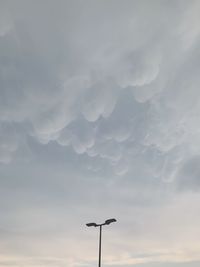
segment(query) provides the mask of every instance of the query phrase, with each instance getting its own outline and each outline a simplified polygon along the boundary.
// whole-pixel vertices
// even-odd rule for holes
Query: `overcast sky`
[[[104,227],[103,236],[103,267],[200,267],[200,76],[200,1],[168,0],[70,0],[0,0],[0,267],[90,267],[97,266],[98,250],[98,229],[88,228],[84,224],[93,221],[99,223],[109,218],[117,218],[117,223]]]

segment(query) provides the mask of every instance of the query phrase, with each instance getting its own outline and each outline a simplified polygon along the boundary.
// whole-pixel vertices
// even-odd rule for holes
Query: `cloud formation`
[[[165,179],[173,179],[174,173],[167,174],[165,165],[172,165],[174,170],[178,167],[179,163],[189,156],[183,151],[187,145],[192,154],[198,153],[191,142],[191,135],[197,138],[199,134],[197,129],[199,108],[198,97],[198,51],[199,29],[198,13],[199,7],[198,2],[192,0],[192,4],[176,2],[173,6],[169,3],[155,1],[150,8],[146,2],[129,2],[125,5],[119,2],[111,2],[107,5],[103,2],[85,4],[81,3],[75,4],[61,0],[58,5],[50,1],[50,11],[46,13],[44,3],[20,1],[16,4],[12,2],[2,5],[1,48],[1,79],[2,83],[1,102],[2,120],[7,123],[29,124],[25,134],[30,135],[43,144],[56,140],[59,145],[72,146],[75,153],[88,155],[88,160],[92,161],[91,157],[98,157],[108,161],[115,174],[125,174],[130,168],[130,153],[127,148],[128,141],[132,144],[140,144],[143,151],[156,150],[162,154],[163,162],[162,172]],[[126,114],[126,108],[120,102],[122,97],[132,98],[130,114]],[[115,164],[119,164],[122,157],[125,165],[124,170],[119,171]],[[81,136],[81,125],[87,125],[87,137]],[[25,13],[19,9],[22,5]],[[11,154],[2,150],[2,154]],[[114,11],[111,17],[110,9]],[[188,27],[194,29],[189,32]],[[33,16],[38,16],[36,21]],[[121,113],[117,110],[121,108]],[[141,131],[135,136],[137,131]]]
[[[0,171],[2,175],[2,197],[7,203],[1,206],[7,220],[1,222],[3,234],[6,225],[10,220],[14,222],[8,229],[26,225],[22,221],[28,216],[28,224],[32,225],[28,208],[36,217],[36,223],[41,223],[37,213],[48,223],[46,217],[50,220],[49,230],[60,221],[51,221],[57,211],[49,206],[56,202],[58,206],[78,208],[74,220],[85,213],[85,221],[92,212],[97,219],[108,214],[113,210],[120,216],[124,213],[137,214],[134,224],[143,239],[145,229],[151,229],[155,235],[149,242],[158,249],[158,238],[151,223],[142,225],[142,220],[153,220],[145,209],[155,210],[155,215],[161,225],[167,227],[166,223],[162,219],[164,207],[178,197],[176,211],[181,210],[185,204],[182,195],[193,205],[195,202],[194,197],[199,191],[199,153],[200,131],[199,126],[200,110],[199,85],[200,3],[194,0],[188,1],[132,1],[53,1],[9,0],[0,2]],[[181,251],[173,254],[166,236],[162,236],[163,255],[152,257],[150,261],[178,260],[199,260],[198,256],[189,252],[175,243],[174,248]],[[119,229],[127,237],[129,245],[124,250],[118,260],[124,264],[145,263],[144,256],[139,263],[135,261],[135,255],[125,253],[126,249],[141,251],[143,246],[146,253],[149,249],[148,240],[142,241],[139,247],[131,246],[131,241],[128,237],[133,219],[126,215],[129,224],[126,231]],[[75,256],[73,249],[69,249],[68,259],[71,266],[81,265],[85,259],[83,255]],[[7,250],[18,254],[17,237],[12,249],[9,240]],[[29,253],[37,247],[32,232]],[[47,262],[27,263],[34,266],[51,264],[46,253]],[[37,207],[38,203],[44,201],[44,205],[41,214]],[[57,233],[58,242],[63,245],[62,234]],[[117,261],[107,258],[107,263],[115,265]],[[193,234],[191,240],[195,245],[195,250],[198,245]],[[95,211],[98,206],[101,211],[99,217]],[[165,221],[170,222],[171,209]],[[94,260],[94,250],[88,257]],[[22,243],[26,247],[28,235]],[[7,263],[14,267],[15,256],[14,260]],[[62,266],[55,256],[55,264]],[[11,238],[5,234],[5,242]],[[43,239],[45,246],[49,237]],[[174,235],[178,228],[178,222],[174,230]],[[102,210],[108,200],[108,207]],[[195,221],[199,222],[199,218],[194,216]],[[7,260],[2,259],[4,267]],[[14,203],[10,200],[13,193]],[[77,236],[74,241],[80,242]],[[56,248],[49,246],[50,251]],[[101,198],[105,199],[101,206]],[[73,213],[69,213],[69,217],[73,217]],[[66,256],[63,251],[61,258]],[[7,213],[9,209],[13,216]],[[47,214],[41,215],[47,209]],[[11,187],[12,182],[16,191]]]

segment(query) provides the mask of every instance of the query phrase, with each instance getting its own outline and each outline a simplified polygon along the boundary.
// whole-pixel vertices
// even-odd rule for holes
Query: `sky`
[[[91,222],[101,223],[110,218],[116,218],[117,222],[103,228],[102,245],[102,266],[107,267],[195,267],[200,266],[200,104],[200,1],[172,0],[28,0],[0,0],[0,221],[0,267],[90,267],[97,266],[98,254],[98,228],[86,228],[86,223]]]

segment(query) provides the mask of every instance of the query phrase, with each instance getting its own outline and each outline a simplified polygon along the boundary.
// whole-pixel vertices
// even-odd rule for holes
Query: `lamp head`
[[[95,223],[87,223],[86,226],[91,227],[92,226],[97,227],[97,224]]]
[[[109,219],[105,221],[105,224],[109,225],[111,223],[116,222],[116,219],[112,218],[113,219]]]

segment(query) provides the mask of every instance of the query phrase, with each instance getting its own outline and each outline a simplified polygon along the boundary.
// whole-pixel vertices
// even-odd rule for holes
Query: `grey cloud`
[[[68,264],[72,266],[81,265],[85,262],[94,260],[95,250],[88,240],[85,245],[83,240],[91,238],[90,234],[79,231],[82,241],[75,232],[88,218],[100,220],[112,214],[122,218],[121,223],[127,227],[119,226],[119,235],[127,237],[125,241],[120,237],[114,241],[121,243],[111,254],[119,254],[118,260],[126,265],[133,250],[139,253],[161,248],[174,260],[179,259],[186,253],[188,259],[197,259],[195,249],[197,245],[193,234],[187,237],[187,224],[192,225],[191,221],[183,216],[183,208],[187,201],[192,205],[199,202],[192,194],[198,194],[199,182],[199,119],[200,115],[199,94],[199,43],[200,29],[199,12],[200,6],[198,1],[113,1],[35,1],[25,0],[11,1],[1,1],[0,16],[0,136],[1,210],[3,215],[1,219],[1,235],[6,243],[6,250],[12,253],[31,257],[35,254],[38,259],[44,257],[47,261],[29,261],[34,265],[51,264],[47,259],[50,254],[63,258],[67,250]],[[191,238],[189,245],[194,248],[194,254],[186,252],[178,229],[178,224],[184,224],[183,231],[185,239]],[[10,229],[24,233],[21,250],[18,246],[19,235],[15,236],[12,246]],[[64,250],[55,249],[55,245],[47,245],[51,239]],[[66,233],[65,222],[72,227],[71,233]],[[195,225],[199,225],[199,217],[193,214]],[[76,244],[80,244],[78,257],[74,251]],[[60,266],[64,263],[52,259],[50,261]],[[175,213],[180,214],[182,219],[176,218]],[[184,253],[174,255],[173,250]],[[183,192],[177,195],[177,188]],[[170,206],[174,200],[175,209]],[[38,237],[43,231],[45,236]],[[109,263],[109,254],[105,256]],[[188,189],[193,192],[188,196]],[[41,246],[47,248],[43,252]],[[168,232],[161,232],[166,228]],[[132,240],[132,234],[136,239]]]
[[[150,10],[146,12],[144,8],[144,3],[135,3],[139,13],[135,13],[133,4],[129,2],[131,9],[118,3],[110,2],[109,7],[116,9],[116,14],[110,18],[108,10],[104,10],[103,2],[95,6],[91,3],[91,9],[79,3],[79,7],[60,0],[59,6],[66,10],[68,17],[64,12],[60,12],[60,19],[54,21],[61,9],[50,2],[50,6],[53,10],[54,19],[47,13],[44,21],[43,16],[45,8],[43,4],[29,2],[29,7],[26,2],[21,1],[27,13],[18,10],[18,6],[14,4],[11,13],[14,19],[12,28],[2,36],[3,54],[8,66],[12,71],[7,72],[11,77],[3,78],[4,86],[6,92],[5,99],[2,105],[2,112],[6,120],[22,121],[27,120],[33,125],[33,131],[27,133],[35,137],[40,142],[45,144],[52,140],[57,140],[61,144],[61,131],[83,114],[84,118],[91,122],[97,121],[101,116],[110,123],[111,116],[116,106],[120,89],[124,90],[128,87],[132,87],[135,99],[140,102],[150,101],[149,110],[144,111],[149,118],[151,127],[147,129],[147,136],[144,141],[135,140],[144,143],[147,148],[153,145],[165,153],[183,142],[177,132],[181,131],[179,125],[180,115],[176,120],[168,115],[172,111],[165,99],[162,107],[158,108],[169,83],[169,79],[165,76],[172,73],[171,67],[173,62],[175,71],[179,66],[179,58],[185,54],[185,47],[182,47],[182,33],[186,39],[184,28],[184,20],[180,17],[176,18],[170,5],[166,5],[164,10],[161,3],[155,2],[154,7],[159,13]],[[122,121],[127,121],[125,126],[115,125],[115,136],[109,137],[115,139],[116,144],[121,150],[126,151],[125,145],[120,144],[135,135],[130,129],[133,123],[123,116]],[[89,155],[95,155],[100,153],[95,152],[95,136],[92,132],[93,137],[88,144],[84,144],[78,137],[73,137],[69,141],[76,152],[81,154],[87,151]],[[160,26],[155,27],[155,16],[162,21],[162,26],[166,29],[170,28],[173,22],[176,22],[172,33],[168,30],[159,36]],[[102,25],[103,31],[97,32],[93,30],[99,25],[99,17],[101,12],[109,26]],[[141,23],[143,15],[152,26],[146,37],[143,31],[148,28],[146,22]],[[171,18],[169,26],[164,15],[166,8]],[[135,42],[138,32],[134,25],[140,25],[140,35],[137,39],[140,43]],[[175,55],[171,48],[181,46],[181,49]],[[104,141],[104,148],[107,142],[111,154],[115,153],[110,146],[110,141]],[[37,22],[33,20],[33,15],[29,16],[30,12],[37,13]],[[120,38],[125,40],[125,44],[116,45]],[[11,88],[18,83],[18,93]],[[10,1],[5,14],[10,13]],[[182,6],[177,3],[175,7],[180,10]],[[197,41],[197,34],[194,34],[193,42]],[[170,125],[165,125],[166,115]],[[71,19],[69,8],[75,17]],[[95,20],[90,24],[90,15]],[[108,158],[105,153],[101,153],[104,158]],[[177,34],[176,38],[172,38],[172,34]],[[79,62],[76,62],[77,58],[77,52],[79,56]],[[110,29],[115,29],[111,36]],[[55,34],[52,40],[51,31]],[[183,12],[185,18],[188,12]],[[135,14],[134,20],[130,15]],[[40,12],[36,11],[40,5]],[[123,11],[119,17],[121,7]],[[70,28],[69,21],[74,29]],[[24,19],[27,24],[22,24]],[[189,45],[187,49],[192,49]],[[15,56],[20,53],[20,57]],[[164,136],[161,131],[165,131]]]
[[[193,157],[186,161],[185,161],[180,170],[178,174],[178,180],[177,178],[178,188],[180,190],[185,190],[199,191],[200,181],[200,168],[199,166],[200,158],[198,154],[197,156]]]
[[[18,148],[19,144],[19,140],[18,135],[19,135],[16,129],[15,130],[15,125],[14,125],[11,123],[6,122],[2,122],[0,125],[0,137],[1,135],[0,144],[0,162],[9,164],[14,156]]]

